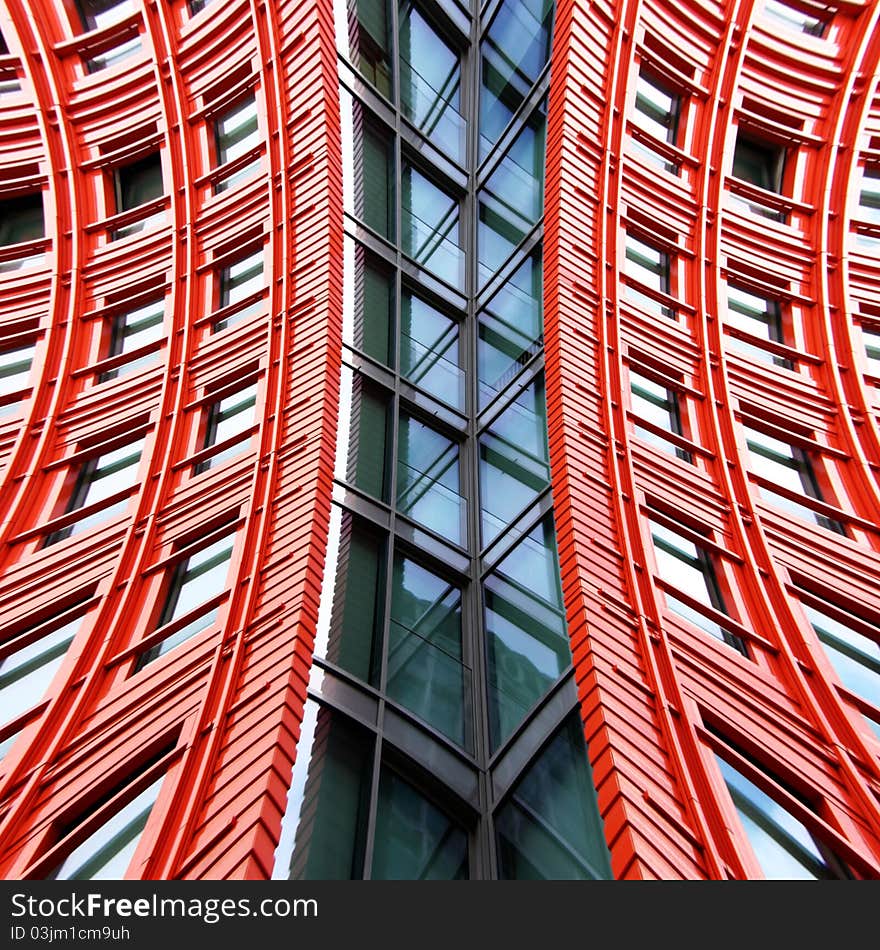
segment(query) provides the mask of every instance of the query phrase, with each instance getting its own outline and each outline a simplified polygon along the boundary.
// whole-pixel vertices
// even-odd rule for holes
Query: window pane
[[[348,0],[348,17],[350,50],[352,61],[366,78],[386,97],[391,97],[391,68],[390,64],[391,36],[390,26],[391,18],[387,0]]]
[[[711,557],[705,549],[657,522],[650,522],[658,573],[665,582],[696,600],[722,613],[727,613],[717,582]],[[666,603],[670,609],[716,638],[726,643],[746,655],[746,649],[741,639],[728,631],[714,620],[669,593],[665,593]]]
[[[384,766],[380,778],[372,872],[372,878],[378,880],[441,880],[464,879],[468,878],[468,857],[467,836],[445,814],[419,794],[413,787]]]
[[[143,446],[143,440],[120,447],[88,461],[83,464],[77,477],[77,481],[65,511],[70,512],[101,502],[112,496],[135,487]],[[49,535],[45,544],[51,544],[82,532],[122,512],[128,504],[128,500],[124,499],[81,518],[71,525]]]
[[[234,160],[252,149],[260,141],[255,98],[250,96],[227,111],[216,120],[215,127],[217,147],[217,165]]]
[[[677,95],[667,90],[662,82],[648,72],[643,67],[639,73],[636,86],[635,110],[633,116],[634,122],[642,129],[661,142],[677,143],[678,120],[680,103]],[[678,169],[677,165],[651,149],[651,145],[638,140],[634,146],[651,161],[673,173],[677,173]]]
[[[41,192],[19,197],[6,199],[0,202],[0,247],[41,239],[45,236],[43,201]]]
[[[481,407],[506,386],[526,363],[540,350],[543,344],[542,301],[542,266],[540,256],[529,256],[493,298],[479,317],[477,355]]]
[[[441,400],[461,410],[464,405],[464,373],[460,365],[460,351],[459,330],[457,322],[413,294],[405,292],[402,299],[400,353],[401,371],[406,378]]]
[[[843,684],[855,694],[880,707],[880,643],[850,628],[846,624],[811,605],[802,605],[831,663]]]
[[[354,212],[368,226],[386,239],[395,240],[395,168],[393,147],[390,135],[377,125],[363,118],[364,111],[358,103],[354,103],[353,109],[355,126],[354,175]]]
[[[0,702],[2,706],[2,721],[4,725],[40,702],[63,661],[66,651],[82,624],[83,616],[79,616],[29,644],[5,656],[0,662]]]
[[[80,13],[84,29],[89,31],[104,28],[120,22],[134,12],[136,8],[134,0],[76,0]]]
[[[683,435],[681,420],[679,397],[676,391],[661,384],[633,370],[630,370],[631,406],[634,413],[639,417],[671,433]],[[636,424],[635,433],[640,438],[668,453],[672,453],[686,461],[692,461],[690,453],[683,449],[677,447],[661,435]]]
[[[255,423],[257,384],[253,384],[212,404],[208,412],[208,416],[203,445],[204,449],[241,435],[238,443],[204,460],[198,467],[199,472],[216,466],[240,453],[245,436]]]
[[[358,244],[350,244],[354,259],[354,310],[353,345],[372,358],[387,366],[393,366],[393,338],[395,293],[393,275],[385,265]]]
[[[259,130],[255,97],[251,96],[232,107],[215,121],[214,127],[216,150],[216,165],[221,166],[251,152],[261,141]],[[219,193],[235,186],[253,174],[258,169],[258,160],[216,182],[214,191]]]
[[[385,589],[384,542],[381,538],[355,524],[350,514],[346,512],[342,517],[334,597],[326,656],[328,660],[374,686],[379,686]]]
[[[387,442],[390,425],[390,406],[388,392],[371,383],[359,374],[354,374],[352,379],[351,416],[350,414],[347,471],[347,480],[369,494],[383,501],[388,501],[389,475],[387,468]]]
[[[487,638],[490,727],[493,750],[497,749],[519,724],[525,715],[545,694],[572,662],[561,589],[555,537],[552,521],[546,519],[518,544],[484,583],[485,622]]]
[[[264,289],[264,268],[263,251],[261,249],[221,269],[219,273],[219,298],[218,305],[220,309],[235,306]],[[261,305],[258,301],[243,308],[238,309],[231,315],[213,324],[212,331],[218,332],[240,322],[257,311]]]
[[[826,863],[809,831],[788,812],[721,758],[716,755],[716,760],[727,785],[748,839],[767,879],[776,880],[806,880],[838,877]]]
[[[550,478],[545,399],[543,377],[540,377],[521,393],[480,439],[480,476],[482,544],[487,545],[530,503],[549,485]]]
[[[481,158],[485,157],[527,95],[549,58],[554,4],[551,0],[504,0],[481,45],[481,70],[480,119]]]
[[[306,703],[284,824],[294,829],[295,838],[288,868],[277,869],[293,880],[346,880],[362,878],[369,805],[373,751],[372,735],[345,717],[310,700]]]
[[[670,294],[670,283],[669,274],[670,266],[669,257],[667,253],[627,233],[625,240],[625,250],[624,273],[644,287],[666,294]],[[624,293],[627,298],[636,301],[644,310],[672,319],[676,316],[674,311],[668,306],[641,291],[627,281],[624,285]]]
[[[56,880],[116,880],[124,877],[158,795],[164,775],[112,815],[108,822],[93,833],[67,857],[50,877]]]
[[[26,387],[30,376],[34,350],[33,345],[16,349],[0,352],[0,395],[7,395],[18,392]]]
[[[454,543],[461,545],[463,534],[464,501],[460,494],[459,453],[458,445],[409,415],[401,413],[398,428],[397,491],[397,506],[400,511]]]
[[[781,25],[790,29],[794,29],[809,35],[819,36],[823,35],[826,25],[824,21],[793,8],[777,0],[764,0],[764,13],[774,22],[774,26]]]
[[[211,600],[224,591],[235,538],[234,534],[222,538],[192,555],[174,570],[164,607],[157,626],[162,627],[191,612],[195,612],[199,606]],[[197,616],[182,628],[141,654],[136,665],[136,672],[213,623],[217,615],[217,608],[210,608]]]
[[[611,867],[581,724],[577,716],[570,716],[518,782],[513,793],[497,814],[499,878],[527,880],[546,879],[611,879]]]
[[[164,192],[161,163],[159,153],[153,153],[143,159],[120,168],[116,171],[118,191],[117,196],[118,204],[117,211],[121,212],[133,209],[162,196]]]
[[[158,300],[114,318],[110,342],[105,359],[124,353],[128,353],[162,339],[164,331],[164,300]],[[129,373],[155,363],[159,358],[159,353],[153,353],[139,359],[127,362],[124,366],[101,373],[100,382],[117,377],[123,373]]]
[[[724,321],[726,326],[731,326],[758,338],[757,345],[730,335],[726,335],[726,344],[735,350],[746,353],[763,362],[792,368],[791,361],[760,348],[760,339],[776,342],[784,343],[782,320],[779,302],[765,298],[733,285],[728,285],[728,306]]]
[[[404,113],[422,133],[447,155],[461,163],[464,156],[466,125],[461,115],[459,58],[429,26],[416,7],[410,6],[402,13],[400,39],[400,66],[401,102]]]
[[[462,286],[464,260],[460,245],[458,201],[452,197],[415,169],[408,165],[404,169],[402,180],[402,206],[403,250],[419,264],[437,276],[456,287]]]
[[[543,106],[533,114],[479,193],[479,214],[478,229],[480,280],[481,285],[487,282],[501,266],[537,222],[543,211],[543,191],[545,114]]]
[[[459,590],[408,558],[396,555],[394,561],[388,655],[387,692],[390,698],[396,700],[460,745],[465,745],[465,687],[471,687],[462,662],[461,599]]]

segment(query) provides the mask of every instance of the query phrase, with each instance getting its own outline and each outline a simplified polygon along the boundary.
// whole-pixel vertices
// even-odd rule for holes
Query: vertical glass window
[[[103,501],[119,493],[134,488],[137,483],[137,475],[144,442],[140,440],[102,454],[84,463],[79,472],[65,514]],[[99,523],[121,513],[129,502],[127,498],[102,508],[49,535],[46,542],[47,546],[70,536],[81,533]]]
[[[390,395],[383,389],[356,373],[353,376],[349,430],[347,480],[363,491],[383,501],[389,501],[390,475],[388,468],[388,448],[391,426],[391,412]]]
[[[326,656],[328,660],[367,683],[377,687],[380,683],[380,672],[386,577],[385,560],[385,542],[379,535],[357,524],[349,513],[345,512],[342,517],[335,588]]]
[[[827,24],[826,22],[781,2],[777,0],[764,0],[764,13],[773,22],[774,26],[780,25],[809,35],[820,36],[824,34]]]
[[[83,24],[83,28],[88,31],[102,29],[120,22],[134,12],[136,8],[134,0],[76,0]]]
[[[17,76],[17,72],[14,65],[9,65],[0,72],[0,95],[7,93],[15,92],[20,90],[21,86]],[[1,32],[0,34],[0,57],[5,57],[10,55],[8,46]]]
[[[844,878],[848,876],[840,863],[806,828],[785,809],[716,754],[716,761],[730,793],[746,836],[767,880],[807,880]]]
[[[233,106],[216,119],[214,126],[216,161],[217,167],[233,161],[250,152],[260,141],[255,97],[252,95]],[[215,191],[219,192],[227,190],[246,178],[256,169],[257,164],[253,163],[216,183]]]
[[[497,749],[512,733],[527,713],[547,692],[572,662],[562,594],[553,522],[548,518],[533,529],[484,581],[484,592],[488,693],[492,750]]]
[[[732,170],[733,176],[765,190],[779,193],[781,189],[784,158],[784,150],[770,143],[755,139],[739,128],[736,139]]]
[[[735,328],[758,340],[754,342],[728,334],[726,338],[728,346],[740,352],[746,353],[762,362],[792,368],[791,361],[783,357],[776,355],[761,347],[761,339],[785,344],[780,303],[746,290],[733,284],[728,284],[726,326]]]
[[[543,186],[545,143],[545,115],[543,106],[531,116],[478,195],[479,205],[478,238],[481,286],[490,279],[539,220],[543,210]]]
[[[443,880],[466,879],[468,875],[468,854],[467,835],[450,818],[390,769],[383,767],[380,776],[372,870],[372,878],[376,880]]]
[[[880,168],[876,165],[870,165],[863,168],[859,201],[859,205],[855,213],[857,228],[857,243],[874,249],[880,242],[877,230],[880,225]]]
[[[261,249],[222,268],[219,273],[219,309],[231,308],[262,291],[264,287],[263,251]],[[214,323],[212,327],[213,332],[218,332],[240,322],[259,308],[259,301],[236,310],[228,316]]]
[[[874,330],[862,324],[861,331],[864,344],[864,349],[869,371],[872,375],[880,376],[880,331]]]
[[[7,246],[42,239],[45,235],[43,201],[41,192],[13,198],[4,199],[0,204],[0,246]]]
[[[353,252],[354,263],[353,274],[354,308],[353,345],[367,355],[387,366],[393,366],[393,337],[395,322],[395,283],[393,273],[387,265],[364,249],[361,245],[352,243],[350,247]]]
[[[379,92],[390,99],[392,90],[391,47],[391,13],[388,0],[348,0],[349,49],[352,61]]]
[[[437,398],[459,409],[464,409],[464,373],[461,367],[461,353],[458,323],[408,290],[403,294],[401,311],[400,372],[409,380]]]
[[[354,213],[369,227],[383,237],[391,241],[395,241],[395,207],[396,179],[393,142],[389,133],[377,122],[368,120],[366,110],[354,100],[351,109],[354,149],[353,153],[354,191],[353,195]]]
[[[455,544],[463,544],[464,518],[464,501],[460,493],[459,448],[457,444],[408,414],[401,412],[398,425],[397,481],[397,506],[399,511]]]
[[[530,91],[532,86],[548,60],[552,35],[553,0],[504,0],[492,22],[481,45],[480,138],[480,158],[486,156]]]
[[[293,880],[347,880],[363,878],[367,828],[369,816],[373,752],[373,739],[370,733],[342,715],[310,700],[306,704],[293,774],[285,825],[290,821],[295,829],[295,838],[289,866],[289,878]]]
[[[544,383],[541,377],[524,390],[481,437],[479,441],[482,543],[485,548],[529,504],[549,485],[550,478]]]
[[[171,635],[140,654],[135,668],[136,672],[213,623],[217,616],[217,606],[206,606],[218,595],[224,591],[235,538],[234,532],[216,541],[182,561],[173,570],[164,605],[156,630],[190,614],[194,615],[191,620]]]
[[[116,169],[114,180],[115,186],[116,214],[130,211],[159,198],[164,194],[164,187],[160,157],[157,151],[140,160]],[[157,214],[129,223],[113,231],[111,236],[114,240],[123,238],[143,230],[157,221]]]
[[[466,744],[466,724],[465,707],[470,685],[462,660],[461,594],[458,589],[407,557],[397,554],[394,561],[391,595],[391,613],[389,633],[386,689],[389,697],[409,709],[459,745]]]
[[[478,319],[477,358],[481,408],[487,403],[511,381],[523,367],[543,347],[542,296],[542,264],[539,255],[530,255],[481,312]]]
[[[675,313],[672,308],[642,291],[640,287],[670,295],[670,259],[667,253],[630,234],[625,235],[625,251],[624,272],[631,280],[624,282],[624,292],[626,297],[636,302],[646,311],[671,319],[675,319]]]
[[[807,603],[802,603],[803,608],[821,643],[830,662],[845,687],[860,697],[880,708],[880,643],[833,616]]]
[[[447,156],[461,163],[464,157],[466,124],[460,113],[461,105],[459,56],[445,44],[429,25],[415,6],[403,4],[400,16],[400,92],[402,109],[407,118]]]
[[[430,272],[456,287],[461,287],[463,280],[464,257],[460,246],[459,202],[408,163],[404,168],[402,179],[402,246],[405,253]]]
[[[641,419],[649,422],[661,429],[680,436],[684,435],[682,424],[679,396],[675,390],[661,384],[633,370],[630,370],[631,407],[634,413]],[[686,461],[692,461],[690,453],[666,440],[662,435],[635,423],[635,434],[645,441]]]
[[[254,383],[213,403],[208,408],[202,449],[235,439],[234,444],[202,461],[197,467],[197,473],[218,465],[242,451],[242,444],[255,422],[257,383]]]
[[[677,145],[680,108],[680,96],[670,91],[664,83],[643,66],[637,76],[634,121],[641,129],[660,142]],[[648,143],[641,139],[636,142],[637,149],[655,164],[674,174],[678,174],[678,165],[666,158]]]
[[[284,863],[290,850],[289,878],[296,880],[338,880],[359,879],[365,876],[367,830],[370,823],[370,799],[373,780],[374,739],[371,733],[343,715],[309,700],[306,704],[281,841],[276,853],[275,878],[288,876]],[[383,764],[379,773],[370,877],[377,880],[447,880],[468,878],[468,844],[466,832],[389,766]],[[285,842],[293,838],[292,848]]]
[[[840,533],[846,533],[841,524],[773,490],[773,486],[780,486],[821,501],[822,495],[811,458],[808,452],[751,427],[745,426],[749,456],[750,470],[767,481],[760,486],[761,495],[773,504],[821,526]]]
[[[498,847],[498,870],[500,879],[537,880],[584,880],[611,879],[610,858],[606,844],[581,723],[576,715],[571,715],[520,778],[508,799],[498,812],[495,821]]]
[[[29,380],[34,351],[34,346],[27,346],[0,352],[0,396],[8,396],[19,392],[26,388]],[[0,407],[0,413],[13,405],[9,405]]]
[[[40,702],[64,659],[67,649],[82,625],[83,614],[57,626],[33,641],[10,651],[0,661],[0,702],[2,706],[2,721],[5,725]],[[25,639],[27,631],[17,639]]]
[[[783,175],[785,160],[785,150],[775,144],[755,138],[741,128],[738,129],[734,152],[732,172],[733,177],[768,192],[781,194],[783,190]],[[785,219],[785,211],[765,203],[760,196],[753,197],[733,195],[734,203],[743,206],[752,212],[771,219],[781,221]]]
[[[880,168],[868,166],[864,168],[863,172],[859,203],[862,217],[874,223],[880,223]]]
[[[722,613],[727,612],[716,577],[713,560],[705,548],[685,538],[663,525],[652,521],[650,523],[658,572],[663,581],[694,599]],[[714,620],[669,593],[665,592],[666,602],[670,609],[714,637],[726,643],[743,654],[747,655],[745,646],[741,639],[727,630]]]
[[[76,0],[84,31],[90,31],[103,29],[121,22],[137,10],[134,0]],[[140,38],[131,38],[89,57],[86,61],[86,67],[89,72],[95,72],[113,65],[140,49]]]
[[[119,315],[113,318],[109,344],[104,358],[108,359],[121,354],[131,353],[161,339],[163,335],[164,307],[164,300],[158,299],[143,306]],[[126,374],[153,364],[160,358],[157,351],[139,359],[129,360],[122,366],[103,372],[100,377],[101,382]]]
[[[42,193],[36,193],[0,201],[0,248],[39,240],[45,238],[44,211]],[[20,256],[0,261],[0,273],[12,271],[40,263],[44,260],[44,251],[29,255],[24,247],[20,252]]]
[[[106,822],[70,853],[49,877],[55,880],[117,880],[124,877],[139,842],[153,806],[158,796],[164,776],[162,776],[120,808]]]

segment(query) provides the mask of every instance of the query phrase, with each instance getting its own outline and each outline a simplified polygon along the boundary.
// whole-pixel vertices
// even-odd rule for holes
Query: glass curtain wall
[[[345,217],[343,378],[331,535],[309,694],[274,875],[278,878],[458,879],[611,877],[573,680],[553,520],[543,372],[542,255],[546,111],[553,0],[490,0],[479,14],[451,1],[337,0]]]

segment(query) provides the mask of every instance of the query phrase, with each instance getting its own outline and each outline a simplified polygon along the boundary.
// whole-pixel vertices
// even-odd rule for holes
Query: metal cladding
[[[823,38],[775,28],[758,17],[761,5],[713,3],[586,3],[561,0],[557,7],[547,155],[545,311],[548,419],[555,508],[568,619],[587,740],[616,878],[713,878],[762,876],[738,842],[724,787],[709,761],[721,737],[787,783],[775,793],[863,876],[876,877],[880,868],[880,745],[862,714],[873,710],[840,683],[796,600],[795,590],[805,589],[872,623],[875,642],[880,614],[878,393],[858,330],[878,318],[877,247],[861,250],[855,232],[862,167],[876,162],[880,113],[876,84],[880,39],[877,4],[838,5]],[[663,601],[667,591],[652,550],[649,512],[711,550],[727,611],[748,657],[684,621]],[[846,525],[842,534],[791,516],[760,498],[739,424],[753,420],[780,438],[797,438],[825,460],[825,498],[837,502],[813,509]],[[787,345],[773,351],[796,369],[742,357],[725,343],[725,283],[743,280],[752,292],[783,300],[792,316]],[[679,167],[672,176],[633,151],[635,79],[642,65],[677,91],[686,111],[687,136],[660,156]],[[634,437],[627,373],[646,370],[687,401],[688,426],[669,452]],[[777,219],[742,211],[735,198],[756,196],[729,174],[738,126],[786,151],[787,197],[759,193]],[[664,292],[655,292],[649,303],[628,301],[625,255],[627,233],[663,250],[673,271]],[[648,313],[656,304],[677,310],[672,319]]]
[[[146,878],[259,878],[269,875],[305,696],[329,516],[341,339],[341,158],[331,4],[324,1],[218,5],[210,14],[180,24],[181,10],[168,4],[141,4],[116,30],[138,33],[143,51],[127,71],[82,72],[82,58],[95,33],[74,37],[62,4],[11,3],[3,37],[18,36],[17,64],[34,99],[5,103],[3,164],[4,188],[44,189],[46,208],[46,263],[22,277],[2,275],[3,330],[36,341],[34,396],[3,421],[0,628],[16,636],[29,622],[85,597],[96,599],[45,701],[11,728],[23,733],[3,760],[2,795],[7,804],[0,834],[0,873],[7,877],[45,876],[57,830],[112,787],[118,765],[134,768],[173,744],[159,806],[166,819],[144,835],[133,865]],[[216,607],[221,621],[166,661],[129,678],[133,657],[157,623],[149,610],[164,575],[199,532],[226,524],[236,526],[231,581]],[[143,437],[143,465],[125,514],[58,545],[40,547],[44,526],[54,518],[55,484],[79,452],[127,434]],[[165,298],[165,339],[160,362],[110,386],[93,385],[99,356],[94,331],[108,302],[148,289]],[[244,188],[214,194],[205,118],[250,88],[259,97],[266,144],[252,154],[260,170]],[[203,489],[192,467],[200,446],[199,411],[215,395],[258,376],[264,393],[247,448]],[[120,223],[105,194],[107,165],[161,149],[165,194],[152,210],[164,215],[164,223],[124,242],[107,238]],[[266,286],[256,297],[258,316],[213,337],[210,326],[216,270],[247,246],[264,249]]]
[[[219,2],[193,14],[186,3],[140,2],[114,21],[82,33],[65,4],[51,0],[4,0],[0,27],[0,204],[42,198],[44,234],[0,251],[0,353],[30,352],[31,374],[0,403],[0,659],[82,617],[41,701],[27,704],[0,728],[0,876],[44,878],[113,806],[122,781],[129,795],[166,776],[127,875],[147,879],[262,879],[271,876],[309,678],[331,508],[342,351],[343,202],[339,91],[332,0]],[[876,650],[880,634],[880,225],[867,186],[880,168],[880,3],[797,1],[801,27],[768,16],[763,0],[557,0],[548,112],[544,226],[544,341],[553,501],[567,619],[586,739],[615,878],[710,879],[762,877],[715,758],[720,756],[793,816],[856,877],[880,878],[880,704],[844,682],[807,608],[849,625]],[[160,616],[163,595],[206,546],[231,538],[223,593],[173,618]],[[106,499],[58,507],[87,471],[134,444],[137,478]],[[162,301],[163,332],[139,348],[137,372],[118,372],[132,358],[107,338],[122,314]],[[218,165],[213,124],[253,96],[262,134],[256,143]],[[205,439],[210,409],[259,381],[252,425],[226,441]],[[664,571],[653,530],[677,536],[713,590],[703,599]],[[675,104],[676,135],[663,140],[638,118],[641,76]],[[749,431],[786,447],[807,495],[757,468]],[[644,416],[632,398],[638,375],[657,387],[671,430]],[[262,255],[263,278],[230,298],[222,281],[248,255]],[[127,208],[123,194],[148,166],[162,176],[161,194]],[[732,319],[731,290],[768,304],[761,327]],[[141,44],[123,71],[89,66],[129,43]],[[143,662],[184,632],[188,642],[157,664]],[[750,158],[769,175],[763,183],[732,170]],[[80,531],[85,518],[110,504],[116,513]],[[223,181],[242,172],[247,182],[227,190]]]

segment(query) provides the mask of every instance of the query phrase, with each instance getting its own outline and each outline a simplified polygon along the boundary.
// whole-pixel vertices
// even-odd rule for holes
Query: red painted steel
[[[0,873],[7,877],[43,876],[59,858],[53,848],[64,828],[102,795],[123,785],[145,758],[171,743],[162,790],[129,871],[133,877],[258,878],[270,875],[306,689],[328,526],[341,351],[341,162],[332,3],[229,2],[190,16],[186,5],[149,2],[122,23],[85,36],[63,5],[36,1],[10,4],[2,28],[23,90],[0,97],[0,124],[18,122],[14,150],[4,135],[0,197],[11,195],[16,162],[34,156],[22,188],[44,190],[47,213],[47,263],[0,276],[4,327],[37,342],[30,392],[3,421],[0,620],[6,642],[65,603],[91,597],[84,621],[44,700],[5,732],[22,732],[0,764],[4,817],[0,830]],[[230,519],[236,532],[227,590],[217,600],[217,621],[132,677],[134,654],[150,641],[173,566],[201,536]],[[45,548],[46,524],[59,517],[72,477],[96,440],[130,433],[144,437],[141,465],[123,515]],[[153,365],[100,382],[111,314],[151,294],[165,298],[165,334]],[[212,393],[257,375],[257,423],[236,457],[197,475],[193,467]],[[260,144],[223,173],[256,160],[258,169],[239,184],[215,194],[213,119],[250,89],[259,101]],[[233,327],[211,334],[222,268],[237,259],[244,247],[264,249],[264,287]],[[165,196],[125,215],[115,214],[111,169],[155,150],[161,158]],[[126,36],[138,36],[141,48],[116,66],[89,73],[83,61]],[[111,240],[110,231],[149,212],[163,217],[131,238]]]
[[[876,97],[878,4],[845,4],[832,9],[830,26],[820,38],[774,24],[759,3],[561,2],[557,8],[548,127],[545,264],[547,392],[554,494],[564,587],[585,727],[616,877],[750,877],[762,874],[740,830],[710,751],[727,746],[747,751],[757,766],[738,757],[739,768],[778,799],[862,877],[880,876],[880,745],[863,716],[872,706],[848,691],[838,679],[793,593],[806,584],[880,629],[880,584],[876,425],[854,340],[853,313],[870,325],[877,284],[865,280],[867,309],[847,285],[848,225],[856,167],[872,159],[869,133]],[[658,578],[647,512],[663,512],[712,553],[731,628],[748,644],[748,659],[667,608],[664,591],[683,593]],[[791,434],[818,459],[823,502],[812,507],[846,525],[847,538],[788,514],[759,496],[740,423],[757,421]],[[727,277],[783,301],[790,342],[774,351],[794,362],[791,371],[736,352],[725,317]],[[628,381],[629,368],[670,381],[679,391],[684,424],[671,443],[692,453],[690,462],[650,445],[635,433]],[[633,145],[647,140],[634,115],[635,80],[642,65],[678,94],[682,104],[678,143],[658,150],[679,168],[673,175]],[[624,245],[627,232],[667,252],[670,262],[669,293],[652,297],[677,309],[677,320],[661,317],[623,293]],[[737,126],[786,149],[785,197],[758,193],[730,175]],[[788,219],[779,223],[741,208],[738,199],[758,197]]]

